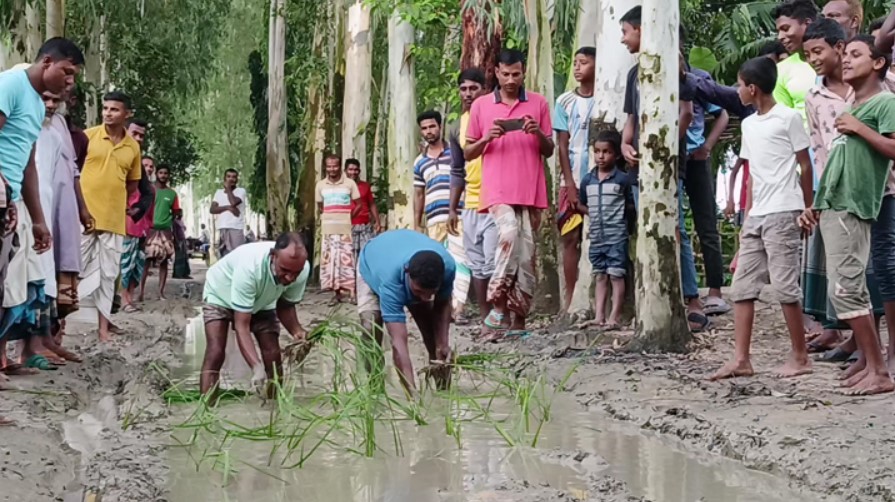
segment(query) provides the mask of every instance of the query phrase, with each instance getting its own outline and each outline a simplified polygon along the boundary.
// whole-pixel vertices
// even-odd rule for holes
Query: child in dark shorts
[[[630,177],[619,165],[622,160],[620,134],[614,131],[603,131],[597,137],[593,147],[595,167],[582,179],[579,191],[579,210],[590,218],[589,240],[589,256],[596,279],[595,319],[588,324],[608,329],[618,328],[625,295],[625,277],[627,272],[629,231],[628,222],[634,206]],[[612,290],[612,309],[608,320],[605,319],[606,304],[611,283]]]

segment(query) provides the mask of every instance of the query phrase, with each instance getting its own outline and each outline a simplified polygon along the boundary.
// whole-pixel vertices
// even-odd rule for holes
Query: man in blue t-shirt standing
[[[409,230],[392,230],[369,241],[360,254],[357,278],[357,302],[362,323],[369,332],[374,332],[378,343],[382,342],[383,324],[391,339],[394,363],[406,389],[412,393],[415,389],[413,371],[408,346],[408,333],[404,308],[409,310],[420,331],[429,354],[430,364],[441,369],[434,374],[438,388],[446,388],[449,383],[450,371],[448,364],[450,358],[449,331],[451,320],[451,299],[457,264],[442,244],[420,233]]]

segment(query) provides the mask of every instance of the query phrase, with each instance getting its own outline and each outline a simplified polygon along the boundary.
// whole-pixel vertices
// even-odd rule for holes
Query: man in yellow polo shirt
[[[471,281],[483,320],[491,309],[487,301],[488,285],[495,266],[494,256],[497,248],[498,232],[496,224],[490,213],[479,213],[479,200],[481,188],[481,178],[482,158],[466,162],[464,158],[463,148],[466,144],[466,131],[469,121],[469,110],[474,100],[488,92],[485,86],[485,74],[479,68],[470,68],[460,73],[458,83],[463,111],[457,126],[449,135],[450,148],[452,160],[448,230],[453,235],[462,235],[465,254],[471,274]],[[460,200],[465,190],[465,198],[461,217],[460,212]]]
[[[86,204],[95,221],[94,231],[84,234],[81,243],[83,269],[78,289],[79,297],[92,303],[98,311],[99,337],[101,341],[109,341],[114,329],[110,322],[116,280],[119,274],[124,237],[126,233],[126,213],[128,196],[136,190],[141,176],[141,150],[139,144],[127,133],[126,123],[132,114],[130,98],[122,92],[114,91],[103,96],[103,124],[86,130],[89,143],[87,156],[81,175],[81,187]]]

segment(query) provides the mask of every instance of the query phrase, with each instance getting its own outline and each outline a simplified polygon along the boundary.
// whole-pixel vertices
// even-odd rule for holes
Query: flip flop
[[[825,352],[819,356],[812,359],[816,362],[825,363],[839,363],[848,361],[852,354],[852,353],[845,351],[840,347],[837,346]]]
[[[697,329],[691,327],[691,331],[694,333],[702,332],[708,330],[711,326],[711,322],[706,315],[693,312],[687,315],[687,319],[689,323],[693,323],[698,325]]]
[[[504,338],[508,339],[512,339],[523,340],[528,338],[532,334],[528,330],[524,329],[510,329],[505,333]]]
[[[836,345],[831,346],[818,343],[816,341],[812,341],[807,344],[807,349],[808,353],[819,353],[831,351],[839,347]]]
[[[141,312],[141,309],[132,304],[127,304],[122,307],[121,311],[125,313],[134,313]]]
[[[58,366],[51,364],[45,357],[38,354],[35,354],[27,359],[25,363],[25,367],[30,368],[35,368],[44,371],[53,371],[58,370]]]
[[[716,297],[709,296],[702,299],[705,314],[709,316],[718,315],[722,315],[731,311],[731,307],[724,299]]]
[[[492,309],[483,321],[483,324],[487,327],[494,330],[502,330],[507,328],[502,325],[505,315],[497,312]]]

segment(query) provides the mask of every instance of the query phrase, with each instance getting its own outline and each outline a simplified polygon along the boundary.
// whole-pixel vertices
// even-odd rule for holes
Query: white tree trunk
[[[374,142],[372,160],[372,171],[371,169],[372,180],[376,181],[381,179],[381,173],[386,161],[388,153],[385,151],[387,147],[385,140],[387,133],[389,110],[389,102],[388,65],[384,65],[381,77],[379,83],[379,93],[376,124],[374,135]]]
[[[525,0],[525,12],[529,35],[528,58],[526,72],[526,87],[543,95],[549,104],[554,102],[554,71],[551,27],[547,0]],[[542,312],[555,312],[560,303],[561,280],[562,274],[558,273],[559,262],[557,256],[558,234],[555,223],[554,204],[550,204],[547,210],[543,212],[541,224],[536,235],[538,291],[534,299],[536,307]],[[557,174],[555,155],[547,160],[545,164],[548,199],[555,199]]]
[[[412,166],[417,154],[418,127],[416,123],[416,104],[414,70],[411,49],[415,39],[413,27],[396,13],[388,19],[388,83],[390,91],[388,142],[388,173],[390,200],[389,229],[405,228],[414,229],[413,186]]]
[[[581,0],[582,10],[579,15],[578,30],[579,46],[595,44],[597,51],[597,67],[594,93],[595,97],[594,112],[599,114],[591,124],[592,132],[608,129],[622,130],[626,116],[623,109],[626,74],[635,63],[634,58],[621,43],[620,18],[631,8],[640,3],[627,0]],[[572,314],[582,316],[593,308],[590,293],[592,282],[592,269],[587,250],[589,242],[586,237],[590,222],[586,221],[585,233],[579,265],[579,275],[568,310]]]
[[[64,0],[46,0],[46,38],[60,37],[64,36],[64,25],[65,21]]]
[[[29,22],[27,15],[25,0],[12,0],[11,15],[8,25],[9,31],[8,36],[0,36],[0,71],[7,70],[18,64],[31,61],[37,54],[28,54]]]
[[[367,158],[366,141],[366,130],[371,116],[372,56],[371,19],[370,9],[363,0],[358,0],[349,7],[347,26],[348,39],[347,43],[341,150],[343,158],[355,157],[365,163]]]
[[[639,59],[640,105],[641,125],[639,138],[640,166],[640,205],[636,251],[636,301],[637,309],[636,338],[632,343],[632,349],[656,352],[684,352],[691,337],[682,300],[679,256],[677,187],[679,91],[678,26],[679,21],[678,0],[645,0],[643,6],[641,51]]]
[[[269,224],[276,234],[290,229],[289,218],[288,201],[291,185],[291,175],[288,157],[285,82],[284,70],[285,60],[286,26],[285,16],[286,0],[272,0],[270,13],[268,62],[269,67],[268,112],[269,120],[267,134],[266,165],[266,174],[268,193],[268,209],[271,220]]]
[[[40,11],[38,7],[32,3],[28,2],[25,8],[25,15],[27,27],[26,46],[26,61],[30,62],[34,60],[43,42],[43,23],[40,15]]]

